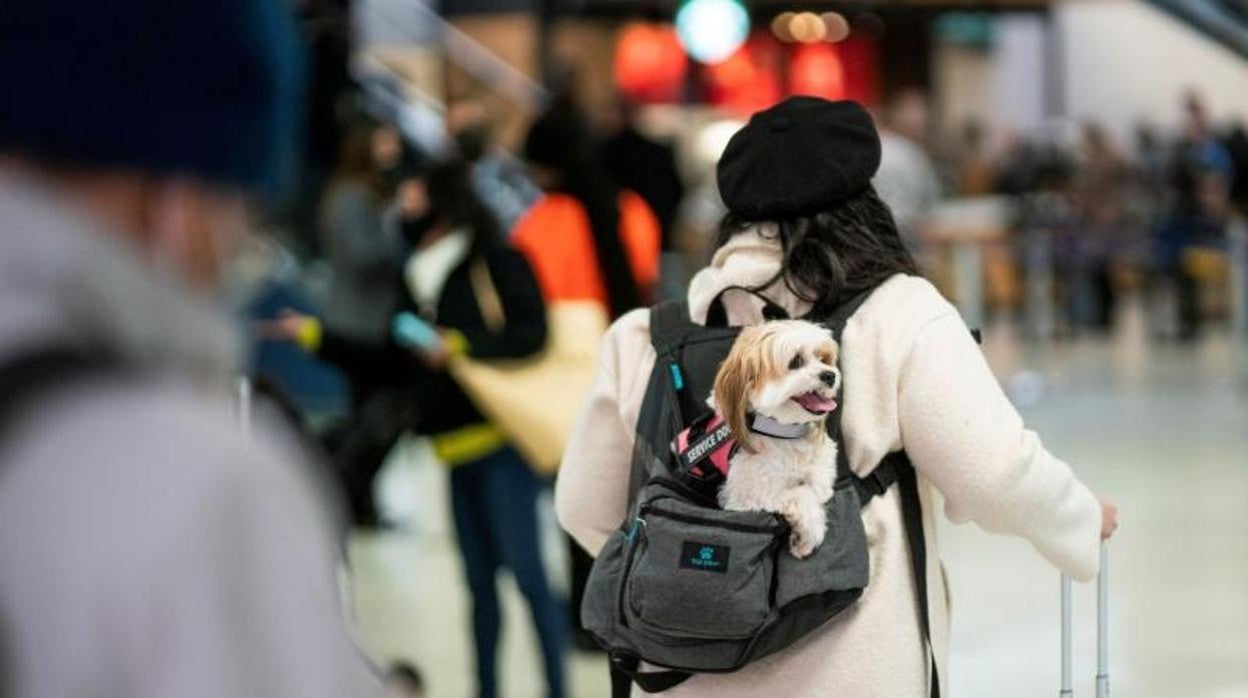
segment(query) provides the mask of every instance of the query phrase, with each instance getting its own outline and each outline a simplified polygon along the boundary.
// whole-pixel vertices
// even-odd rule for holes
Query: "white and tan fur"
[[[795,398],[814,391],[823,399],[836,399],[842,377],[836,366],[839,348],[826,328],[800,320],[781,320],[744,328],[719,370],[709,401],[729,425],[740,447],[732,457],[726,481],[719,494],[720,505],[727,510],[765,511],[782,515],[791,526],[790,551],[798,558],[809,556],[823,541],[826,529],[825,503],[832,497],[835,476],[837,445],[828,435],[824,424],[827,414],[808,411]],[[775,438],[750,431],[747,414],[766,416],[782,424],[811,424],[808,435],[796,439]]]

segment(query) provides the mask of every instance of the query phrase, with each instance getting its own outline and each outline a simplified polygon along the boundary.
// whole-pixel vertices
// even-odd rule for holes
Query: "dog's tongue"
[[[830,398],[825,398],[815,391],[811,391],[795,398],[796,401],[806,410],[817,413],[825,413],[833,411],[837,405],[836,399]]]

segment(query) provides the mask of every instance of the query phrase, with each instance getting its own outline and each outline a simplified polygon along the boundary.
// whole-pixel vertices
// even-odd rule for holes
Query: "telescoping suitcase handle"
[[[239,430],[245,438],[251,436],[251,412],[253,389],[253,385],[249,377],[241,376],[236,380],[235,389],[235,415]]]
[[[1108,566],[1107,541],[1102,541],[1100,549],[1100,570],[1097,580],[1097,659],[1096,692],[1097,698],[1109,698],[1108,649]],[[1074,694],[1072,686],[1072,650],[1071,645],[1072,629],[1072,583],[1069,576],[1061,575],[1061,610],[1062,614],[1061,643],[1062,660],[1061,667],[1061,698],[1072,698]]]

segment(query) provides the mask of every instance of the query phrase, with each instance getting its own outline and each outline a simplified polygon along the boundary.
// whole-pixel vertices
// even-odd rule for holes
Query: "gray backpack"
[[[614,697],[627,696],[633,682],[647,693],[667,691],[696,673],[727,673],[788,646],[835,617],[859,598],[868,582],[868,551],[860,509],[896,482],[900,489],[918,596],[922,633],[929,638],[922,520],[914,472],[903,452],[891,454],[866,478],[858,478],[849,469],[840,421],[844,406],[830,414],[826,428],[839,445],[835,493],[827,504],[828,534],[812,556],[799,560],[788,552],[788,525],[778,514],[725,510],[679,475],[671,445],[677,434],[709,412],[704,403],[719,367],[740,330],[726,325],[721,302],[715,301],[705,326],[691,322],[685,302],[666,302],[651,309],[650,334],[657,357],[640,410],[631,470],[629,514],[595,559],[581,609],[583,625],[609,653]],[[838,308],[821,321],[839,342],[845,323],[870,294],[869,290]],[[931,666],[931,697],[940,698],[934,662]],[[768,304],[764,317],[784,317],[784,311]],[[642,671],[641,661],[657,668]]]

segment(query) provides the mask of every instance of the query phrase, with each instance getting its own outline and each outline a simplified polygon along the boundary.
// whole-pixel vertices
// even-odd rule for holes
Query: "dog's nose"
[[[836,372],[832,371],[822,371],[819,376],[820,380],[826,385],[830,387],[834,387],[838,377]]]

